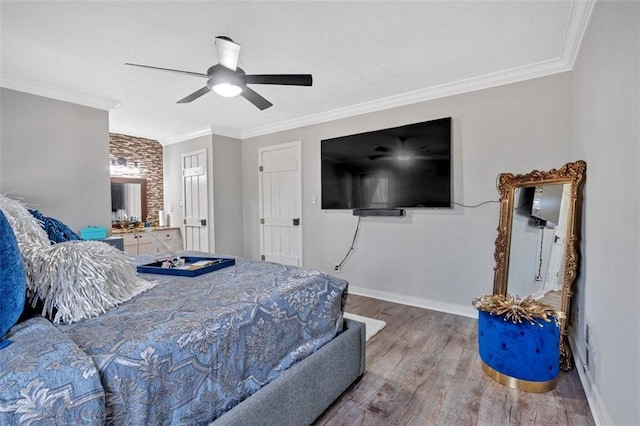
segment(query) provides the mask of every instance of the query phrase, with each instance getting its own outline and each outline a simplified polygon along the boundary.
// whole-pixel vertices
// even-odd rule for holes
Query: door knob
[[[299,226],[300,224],[300,219],[298,218],[294,218],[293,221],[293,225],[295,226]]]

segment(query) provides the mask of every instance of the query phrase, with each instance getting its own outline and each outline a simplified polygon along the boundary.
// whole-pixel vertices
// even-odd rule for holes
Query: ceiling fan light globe
[[[212,90],[221,96],[230,98],[238,95],[243,91],[242,87],[233,84],[227,83],[219,83],[211,87]]]

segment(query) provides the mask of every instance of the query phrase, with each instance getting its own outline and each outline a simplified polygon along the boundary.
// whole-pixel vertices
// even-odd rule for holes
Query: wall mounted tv
[[[321,165],[322,209],[375,209],[451,207],[451,117],[330,139],[321,140]]]

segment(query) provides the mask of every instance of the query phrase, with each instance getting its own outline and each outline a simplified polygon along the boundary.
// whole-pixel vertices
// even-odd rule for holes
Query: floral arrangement
[[[529,296],[523,299],[507,294],[494,294],[492,295],[484,295],[473,300],[472,304],[477,310],[488,312],[489,314],[498,316],[503,315],[505,321],[510,320],[514,323],[522,323],[524,319],[533,325],[540,325],[537,321],[542,320],[546,322],[557,321],[558,313],[550,306],[544,303],[540,303]]]

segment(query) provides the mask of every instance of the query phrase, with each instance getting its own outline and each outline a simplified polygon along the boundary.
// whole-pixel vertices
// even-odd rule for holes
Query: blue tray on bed
[[[181,257],[185,259],[185,266],[188,266],[200,261],[211,261],[212,264],[194,269],[168,268],[161,268],[162,261],[159,261],[148,264],[137,266],[137,272],[141,273],[145,273],[169,275],[192,277],[197,276],[230,266],[235,265],[235,259],[208,257],[188,257]]]

